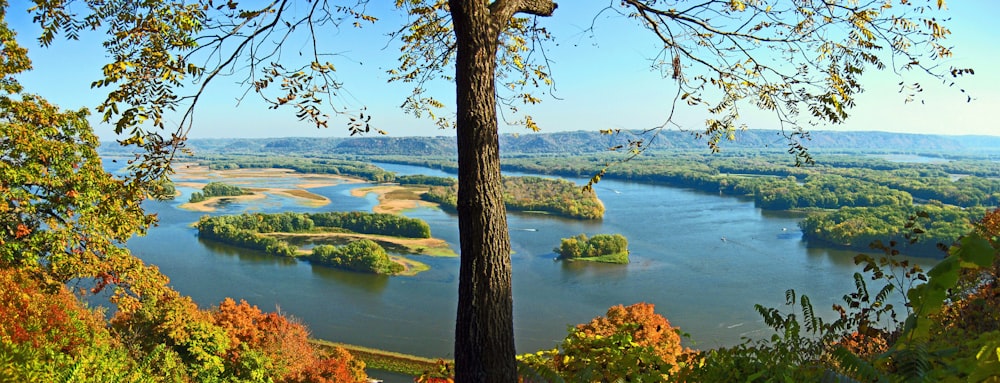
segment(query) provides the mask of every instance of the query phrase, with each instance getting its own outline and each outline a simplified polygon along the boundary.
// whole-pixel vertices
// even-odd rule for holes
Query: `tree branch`
[[[555,2],[551,0],[496,0],[489,7],[493,20],[505,23],[517,13],[525,13],[530,15],[547,17],[552,15],[557,6]]]

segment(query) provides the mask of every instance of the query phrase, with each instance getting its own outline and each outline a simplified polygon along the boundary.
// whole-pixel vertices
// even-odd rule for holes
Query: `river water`
[[[510,214],[517,351],[524,353],[555,347],[566,335],[568,325],[586,322],[614,305],[647,302],[657,305],[655,310],[691,336],[686,345],[700,349],[737,343],[745,336],[760,337],[770,334],[754,310],[754,303],[777,308],[784,303],[784,291],[790,288],[809,295],[818,313],[833,314],[829,308],[853,288],[853,252],[807,247],[802,240],[795,215],[762,211],[754,207],[752,201],[661,186],[606,180],[595,186],[608,211],[602,221],[581,221],[534,214]],[[200,240],[191,224],[204,214],[177,208],[193,189],[177,188],[185,194],[175,201],[147,203],[148,210],[159,214],[160,224],[145,237],[129,240],[128,247],[145,261],[158,265],[178,291],[191,296],[203,307],[209,307],[228,297],[245,300],[266,310],[279,309],[307,323],[313,337],[430,357],[451,357],[457,297],[458,258],[411,257],[432,266],[430,270],[411,277],[376,276],[337,270]],[[561,238],[578,234],[621,233],[629,239],[632,264],[626,265],[556,262],[553,250]],[[365,198],[350,197],[350,190],[368,184],[345,184],[309,189],[333,200],[327,207],[311,208],[279,196],[225,206],[212,214],[235,214],[247,211],[370,211],[377,201],[373,194]],[[433,236],[447,240],[458,251],[457,217],[435,208],[420,208],[404,214],[429,222]],[[400,174],[448,175],[436,170],[403,165],[378,164]]]

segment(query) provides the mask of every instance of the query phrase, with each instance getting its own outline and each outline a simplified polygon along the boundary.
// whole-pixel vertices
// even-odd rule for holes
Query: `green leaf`
[[[960,245],[953,247],[950,253],[960,259],[962,268],[982,268],[989,267],[995,259],[996,253],[989,242],[976,232],[965,237],[960,240]]]

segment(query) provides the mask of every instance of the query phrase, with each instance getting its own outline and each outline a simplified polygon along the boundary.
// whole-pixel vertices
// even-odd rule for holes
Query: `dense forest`
[[[379,274],[395,274],[403,271],[404,266],[391,260],[382,246],[370,240],[360,239],[343,246],[321,245],[314,247],[308,259],[312,262],[346,270]]]
[[[625,264],[629,263],[629,257],[628,242],[626,238],[619,234],[597,234],[589,238],[584,234],[580,234],[574,237],[561,239],[560,245],[552,250],[558,254],[560,259],[569,260],[575,260]]]

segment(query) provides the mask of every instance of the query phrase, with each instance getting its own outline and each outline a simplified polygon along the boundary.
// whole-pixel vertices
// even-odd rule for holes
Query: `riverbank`
[[[367,369],[374,369],[387,371],[416,377],[427,371],[432,371],[436,369],[437,364],[440,359],[434,359],[354,345],[334,342],[318,339],[310,339],[310,343],[325,350],[329,350],[335,347],[340,347],[349,351],[354,357],[364,361]],[[450,360],[444,360],[447,362],[453,362]]]

